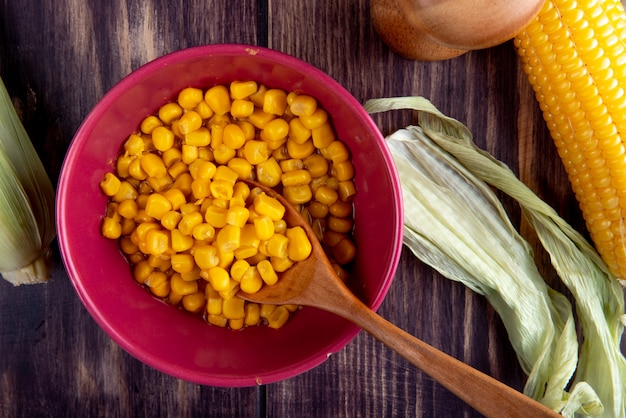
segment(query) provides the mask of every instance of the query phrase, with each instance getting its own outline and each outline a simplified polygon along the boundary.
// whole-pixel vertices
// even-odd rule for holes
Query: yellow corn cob
[[[626,279],[626,144],[622,138],[626,133],[626,15],[620,0],[547,0],[540,12],[514,40],[515,44],[544,116],[575,193],[594,244],[613,274],[620,279]]]

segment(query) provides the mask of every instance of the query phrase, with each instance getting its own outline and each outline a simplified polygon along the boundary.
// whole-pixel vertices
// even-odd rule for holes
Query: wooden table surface
[[[403,59],[384,45],[371,24],[368,0],[315,1],[259,0],[82,0],[0,0],[0,72],[49,174],[56,185],[64,155],[79,124],[104,93],[135,68],[159,56],[186,47],[218,43],[244,43],[270,47],[305,60],[334,77],[362,103],[371,98],[410,95],[425,95],[443,112],[465,123],[474,133],[477,143],[511,166],[520,178],[582,232],[582,217],[511,42],[444,62],[424,63]],[[55,244],[53,279],[45,285],[13,287],[0,279],[0,417],[156,417],[221,417],[397,417],[470,417],[479,415],[456,397],[364,332],[321,366],[289,380],[260,387],[224,388],[201,386],[176,379],[144,365],[122,350],[99,328],[81,304],[69,280]],[[484,298],[426,268],[405,249],[394,282],[379,312],[393,323],[455,357],[521,391],[525,381],[501,321]],[[416,121],[412,112],[397,112],[373,116],[385,135]],[[563,291],[535,239],[529,238],[538,251],[537,261],[548,282]],[[515,223],[521,224],[519,209],[505,201]]]

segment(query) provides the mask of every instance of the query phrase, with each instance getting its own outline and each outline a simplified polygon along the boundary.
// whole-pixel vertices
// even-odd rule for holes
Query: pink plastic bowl
[[[104,173],[111,170],[121,144],[146,116],[152,114],[163,104],[174,99],[179,91],[188,86],[204,88],[237,80],[251,79],[271,87],[300,91],[314,96],[329,113],[340,138],[349,146],[355,167],[358,195],[355,200],[355,233],[359,252],[352,274],[358,284],[353,290],[374,309],[380,305],[394,277],[402,245],[403,212],[399,179],[383,137],[361,105],[339,84],[319,70],[293,57],[264,48],[241,45],[213,45],[182,50],[157,59],[136,70],[112,88],[94,108],[77,131],[65,159],[58,186],[57,209],[58,240],[67,272],[82,302],[96,321],[113,340],[133,356],[151,367],[186,381],[215,386],[249,386],[274,382],[300,374],[322,363],[328,356],[344,347],[360,331],[356,326],[331,314],[311,308],[303,309],[279,331],[263,326],[249,328],[238,332],[209,325],[152,297],[132,280],[128,265],[118,249],[117,242],[104,239],[100,234],[100,225],[107,200],[99,190],[99,183]]]

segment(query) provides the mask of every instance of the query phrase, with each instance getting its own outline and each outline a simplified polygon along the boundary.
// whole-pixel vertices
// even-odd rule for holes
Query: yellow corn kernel
[[[195,262],[200,269],[210,269],[218,265],[220,261],[219,256],[218,250],[215,246],[206,244],[194,247],[193,253],[193,257]]]
[[[203,99],[203,93],[201,89],[190,87],[188,87],[183,89],[179,92],[177,101],[180,106],[184,109],[192,109],[198,105]]]
[[[243,158],[236,157],[228,160],[227,167],[229,168],[237,174],[239,179],[247,179],[251,178],[252,170],[252,165],[247,160]]]
[[[356,194],[356,186],[352,180],[344,181],[339,182],[339,186],[337,190],[338,190],[339,197],[343,202],[347,202],[351,201]]]
[[[330,146],[334,142],[336,142],[336,136],[334,130],[329,122],[326,122],[319,127],[312,129],[312,135],[311,135],[314,146],[319,149],[324,149]]]
[[[338,218],[333,216],[329,216],[327,220],[327,225],[330,230],[340,233],[348,233],[352,231],[353,227],[353,222],[351,218]]]
[[[182,150],[181,155],[182,153],[182,161],[187,164],[190,164],[198,158],[199,150],[198,152],[198,147],[193,145],[183,144],[181,148]]]
[[[321,219],[326,218],[329,212],[329,206],[325,204],[318,201],[313,201],[308,205],[308,209],[311,216],[315,218]]]
[[[225,317],[229,319],[245,319],[245,312],[244,308],[245,302],[243,299],[237,298],[231,298],[223,301],[222,312]]]
[[[143,252],[147,254],[158,255],[164,254],[168,250],[170,243],[170,236],[168,232],[163,230],[155,229],[150,229],[146,234],[145,242],[143,248],[139,245]]]
[[[302,144],[310,138],[312,133],[311,129],[305,127],[302,122],[299,118],[294,118],[289,121],[289,135],[288,133],[289,138],[298,144]]]
[[[288,251],[289,239],[286,235],[278,234],[274,234],[267,242],[266,247],[265,247],[268,254],[271,257],[285,258],[288,257]]]
[[[228,325],[229,320],[221,315],[217,315],[209,314],[207,317],[207,322],[212,325],[217,326],[224,328]]]
[[[175,137],[173,132],[165,126],[158,126],[153,130],[152,134],[152,138],[154,146],[157,150],[163,152],[170,149],[174,146]]]
[[[226,218],[227,210],[223,208],[218,207],[214,205],[210,205],[205,212],[204,218],[206,222],[215,228],[223,228],[226,224]]]
[[[125,181],[121,181],[119,189],[117,193],[113,197],[112,195],[112,200],[119,203],[125,200],[132,200],[137,199],[138,193],[134,186],[128,181],[124,180]]]
[[[169,166],[168,170],[168,174],[173,178],[177,179],[180,175],[188,171],[188,165],[182,161],[178,161]],[[182,154],[181,152],[181,156],[182,158]]]
[[[166,198],[171,205],[173,210],[178,210],[182,205],[186,203],[186,199],[184,193],[179,189],[175,188],[171,188],[161,193],[163,194],[161,195]]]
[[[276,118],[276,115],[265,112],[262,109],[256,108],[253,112],[247,119],[252,125],[258,129],[264,129],[267,124],[271,121]]]
[[[197,112],[190,110],[184,113],[180,118],[178,122],[178,129],[182,135],[186,135],[197,130],[202,126],[203,120],[201,116]]]
[[[212,87],[205,92],[204,98],[207,103],[211,108],[216,115],[224,115],[230,111],[231,107],[231,100],[230,95],[228,90],[225,86],[221,85],[216,86]]]
[[[187,295],[198,292],[198,283],[195,281],[187,281],[183,279],[180,273],[173,273],[170,278],[171,291],[181,295]]]
[[[329,207],[330,214],[336,217],[342,218],[349,217],[353,215],[353,209],[352,204],[338,200]]]
[[[278,277],[270,261],[266,259],[261,261],[257,264],[257,268],[262,279],[265,284],[269,285],[273,285],[278,281]]]
[[[153,191],[157,192],[161,192],[166,190],[171,187],[173,183],[173,179],[167,174],[162,177],[149,177],[145,179],[147,183]]]
[[[231,82],[230,87],[229,85],[231,98],[235,100],[247,98],[258,91],[258,86],[256,81],[248,80],[243,81],[240,80]]]
[[[266,142],[257,140],[250,140],[245,143],[243,151],[243,156],[249,163],[253,165],[257,165],[265,161],[269,158],[270,154],[269,146]]]
[[[176,253],[171,256],[172,269],[176,272],[181,273],[187,273],[193,271],[195,264],[194,258],[191,254],[183,253]]]
[[[287,137],[289,133],[289,126],[288,122],[281,118],[277,118],[267,123],[262,130],[261,134],[264,140],[270,142],[279,141]]]
[[[196,265],[191,271],[187,272],[179,273],[180,274],[182,279],[186,281],[196,281],[200,279],[200,277],[201,269]]]
[[[226,165],[230,160],[236,156],[236,152],[234,149],[230,148],[224,144],[219,145],[213,152],[215,161],[221,165]]]
[[[234,188],[232,183],[227,180],[220,179],[216,180],[214,179],[209,186],[211,194],[214,198],[219,199],[228,200],[232,198]]]
[[[193,197],[197,200],[203,199],[211,195],[211,184],[212,184],[211,180],[202,178],[194,179],[191,185],[191,189]]]
[[[183,215],[178,225],[178,229],[182,234],[190,236],[192,233],[194,227],[202,223],[203,223],[203,215],[198,212],[190,212],[192,213],[187,213]]]
[[[244,324],[247,326],[254,326],[259,324],[261,320],[260,313],[260,305],[253,303],[247,303],[244,307],[245,313]]]
[[[349,160],[350,156],[349,150],[345,144],[341,140],[336,140],[329,144],[326,148],[325,153],[326,157],[334,163],[338,163],[343,162]]]
[[[299,205],[307,203],[312,199],[313,195],[310,185],[306,184],[304,185],[293,186],[283,187],[283,194],[286,200],[293,205]]]
[[[148,277],[144,283],[149,286],[150,290],[155,296],[160,297],[165,297],[169,294],[170,290],[170,283],[166,274],[162,272],[158,271],[153,271]]]
[[[236,331],[242,329],[244,326],[244,319],[229,319],[228,322],[228,328],[229,328]]]
[[[211,137],[210,130],[202,126],[192,131],[184,134],[184,140],[185,144],[198,147],[208,147],[211,143]]]
[[[191,176],[188,172],[183,172],[177,176],[173,183],[172,182],[171,188],[175,188],[181,191],[183,195],[188,196],[192,194],[192,190],[191,186],[193,182],[193,178]]]
[[[290,104],[290,109],[292,114],[298,116],[312,116],[317,109],[317,100],[311,96],[302,94],[301,94],[294,97]]]
[[[224,300],[232,299],[236,295],[239,290],[239,282],[236,281],[231,278],[227,287],[225,290],[219,292],[221,298]]]
[[[182,107],[178,104],[174,102],[171,102],[164,105],[159,109],[158,114],[159,119],[164,123],[168,125],[172,123],[173,121],[178,119],[182,116],[183,112]]]
[[[278,329],[285,325],[285,324],[289,318],[290,314],[289,310],[283,306],[277,306],[269,317],[268,320],[268,326],[271,328]]]
[[[222,303],[223,301],[218,292],[212,288],[212,287],[209,283],[205,288],[206,308],[207,314],[212,315],[220,315],[222,312]]]
[[[156,220],[145,213],[145,209],[139,209],[137,214],[138,215],[133,218],[133,221],[139,224],[155,222]]]
[[[302,169],[298,169],[283,173],[281,177],[281,182],[284,187],[306,185],[311,182],[311,175],[309,171]]]
[[[335,177],[341,182],[351,180],[354,176],[355,173],[353,164],[349,161],[345,161],[341,162],[332,164],[331,169],[331,174]]]
[[[349,238],[344,238],[332,248],[332,253],[335,259],[339,264],[344,265],[349,263],[355,258],[356,254],[356,246],[353,241]]]
[[[256,266],[250,266],[244,273],[241,278],[240,283],[240,290],[244,292],[249,294],[253,294],[259,291],[263,284],[263,281],[260,275]]]
[[[176,163],[181,161],[182,157],[182,154],[179,148],[174,147],[164,151],[161,156],[168,170]]]
[[[155,222],[146,222],[138,225],[133,234],[131,238],[135,237],[136,239],[134,242],[137,244],[142,241],[145,241],[147,232],[153,229],[160,229],[159,224]]]
[[[238,120],[236,122],[242,130],[243,133],[246,141],[253,140],[256,136],[256,128],[249,121],[245,120]]]
[[[292,266],[293,266],[294,262],[287,257],[270,257],[270,262],[275,272],[283,272],[287,270]]]
[[[135,245],[129,237],[124,237],[120,239],[119,244],[121,250],[124,254],[128,255],[133,254],[139,251],[139,249],[137,245]]]
[[[249,210],[244,206],[235,206],[227,209],[226,220],[227,224],[233,225],[238,227],[243,228],[247,221],[249,216]]]
[[[277,221],[283,218],[285,211],[285,207],[275,198],[271,197],[264,193],[257,195],[254,199],[253,205],[255,212],[261,215],[267,216],[274,221]]]
[[[154,270],[149,264],[147,260],[143,260],[138,262],[133,266],[132,271],[133,277],[139,284],[144,284],[150,275]]]
[[[277,307],[277,305],[264,304],[260,304],[260,311],[259,313],[261,317],[267,320],[273,312]]]
[[[249,100],[241,99],[234,99],[231,106],[231,114],[234,118],[238,119],[242,119],[246,118],[251,115],[254,111],[255,107],[253,102]]]
[[[312,130],[318,128],[328,121],[328,117],[327,112],[323,109],[318,107],[311,115],[303,115],[299,117],[303,125],[307,128]]]
[[[306,233],[302,227],[296,226],[297,227],[288,228],[285,234],[289,241],[287,250],[289,258],[294,261],[301,261],[306,259],[311,254],[312,246],[310,241]]]
[[[250,265],[246,260],[242,259],[237,259],[231,266],[230,271],[230,275],[232,279],[239,282],[241,278],[245,272],[250,266]]]
[[[329,166],[328,162],[322,155],[318,154],[313,154],[303,160],[304,167],[308,170],[313,178],[317,178],[326,175],[328,172]]]
[[[203,222],[203,223],[197,225],[193,227],[192,231],[192,235],[195,240],[202,241],[212,241],[215,237],[216,232],[214,227],[212,225]]]
[[[280,167],[283,172],[285,173],[298,170],[302,170],[304,168],[304,164],[302,160],[298,159],[287,158],[280,161],[279,162]],[[310,172],[309,174],[309,180],[310,178]]]
[[[129,164],[128,168],[128,172],[129,176],[133,179],[139,180],[143,180],[147,178],[148,176],[141,166],[141,158],[136,158]]]
[[[145,151],[145,143],[143,139],[140,135],[136,134],[131,134],[128,138],[124,143],[124,149],[127,155],[134,156],[134,157],[139,156]]]
[[[282,171],[278,162],[272,156],[266,160],[256,165],[256,180],[260,183],[266,186],[270,187],[274,187],[280,184],[281,179]]]
[[[218,292],[223,291],[228,289],[230,281],[230,276],[227,270],[219,266],[215,266],[207,270],[207,280],[211,285],[214,290]]]
[[[107,196],[111,197],[118,193],[121,185],[121,180],[116,176],[112,173],[108,172],[104,174],[104,175],[100,183],[100,187],[103,193]]]
[[[149,195],[146,204],[145,210],[147,215],[152,217],[158,220],[160,220],[163,215],[172,209],[172,205],[170,201],[163,195],[159,193],[154,193]]]
[[[274,221],[270,217],[266,216],[260,216],[253,221],[255,235],[260,240],[268,240],[275,234]]]
[[[625,153],[623,134],[626,130],[625,106],[623,85],[625,72],[623,24],[626,16],[621,2],[566,2],[562,0],[547,0],[538,14],[513,41],[528,77],[577,198],[593,242],[612,273],[619,279],[626,279],[626,264],[625,237],[622,231],[626,214],[626,187],[622,174]],[[610,5],[615,5],[618,9],[609,12]]]
[[[182,233],[179,229],[172,229],[170,232],[171,246],[172,250],[176,252],[181,252],[186,251],[192,248],[194,243],[193,237]]]
[[[280,89],[268,89],[264,96],[263,105],[263,111],[270,114],[277,115],[283,115],[287,106],[287,96],[286,92]]]
[[[227,224],[217,233],[216,238],[216,242],[217,248],[221,251],[219,252],[228,253],[232,252],[239,247],[240,243],[241,233],[241,228],[233,225]]]
[[[122,226],[119,221],[109,217],[104,217],[101,228],[101,232],[104,237],[110,239],[116,239],[120,237],[122,233]]]
[[[132,156],[126,156],[122,155],[117,159],[116,166],[116,172],[119,178],[127,178],[129,175],[128,168],[131,163],[134,159]]]
[[[243,131],[239,125],[231,123],[224,127],[222,140],[224,145],[231,149],[235,150],[241,148],[244,144],[246,139]]]
[[[322,186],[317,188],[315,192],[314,196],[317,201],[322,203],[328,206],[332,205],[337,201],[339,196],[337,191],[330,188],[326,186]]]
[[[150,115],[142,120],[140,127],[141,132],[145,134],[150,135],[156,127],[161,126],[162,126],[162,123],[160,119],[154,115]]]
[[[162,215],[161,219],[160,217],[161,224],[164,228],[171,231],[176,228],[182,216],[179,212],[174,210],[170,210]]]
[[[161,157],[155,154],[151,153],[145,153],[140,159],[141,167],[149,177],[161,178],[167,175],[167,169]]]
[[[121,218],[120,222],[122,226],[122,236],[129,236],[136,227],[136,224],[132,218]]]
[[[307,139],[304,143],[300,144],[297,143],[291,139],[288,139],[286,143],[288,155],[292,158],[301,159],[305,159],[310,156],[315,152],[315,146],[312,139]]]
[[[215,174],[212,180],[224,180],[228,182],[233,186],[238,179],[238,174],[228,167],[226,166],[218,166]]]
[[[193,313],[197,313],[202,312],[206,305],[206,300],[203,292],[199,291],[182,297],[182,304],[184,308],[188,311]]]
[[[205,102],[203,98],[197,105],[194,109],[204,120],[210,119],[214,114],[213,110],[211,108],[206,101]]]

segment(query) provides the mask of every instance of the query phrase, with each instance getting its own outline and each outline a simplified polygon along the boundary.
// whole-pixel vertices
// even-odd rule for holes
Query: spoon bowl
[[[280,279],[276,284],[262,287],[258,292],[251,294],[239,291],[237,296],[252,302],[271,304],[295,304],[319,308],[342,317],[356,324],[430,376],[486,417],[557,417],[561,416],[547,407],[495,379],[440,351],[397,327],[378,315],[354,295],[337,275],[323,249],[313,230],[296,209],[280,194],[272,189],[251,180],[246,180],[250,186],[258,187],[267,194],[277,199],[285,208],[284,220],[289,227],[299,226],[304,229],[312,245],[312,251],[307,259],[297,262],[288,270],[280,274]]]

